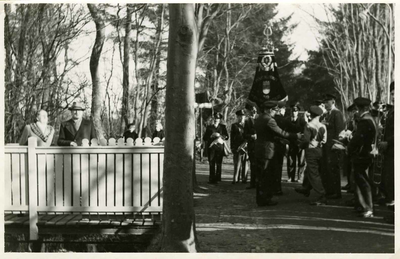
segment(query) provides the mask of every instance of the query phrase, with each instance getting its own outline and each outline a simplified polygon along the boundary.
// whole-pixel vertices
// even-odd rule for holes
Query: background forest
[[[69,119],[68,107],[75,101],[84,103],[87,108],[86,116],[92,118],[99,134],[105,138],[120,137],[130,122],[135,122],[137,130],[149,134],[153,131],[156,119],[164,122],[167,48],[169,25],[169,14],[166,4],[7,4],[5,8],[4,32],[5,36],[5,143],[18,142],[23,126],[33,121],[35,110],[44,109],[49,112],[49,124],[55,126],[57,135],[60,122]],[[392,14],[386,4],[355,4],[323,5],[329,21],[321,21],[314,17],[318,25],[319,37],[319,49],[308,53],[309,59],[301,62],[293,53],[293,48],[296,43],[285,40],[296,26],[291,20],[291,16],[277,18],[277,4],[196,4],[196,12],[199,47],[195,84],[197,93],[208,91],[214,108],[203,111],[204,122],[213,110],[221,111],[228,126],[233,122],[235,111],[243,107],[253,82],[258,52],[265,37],[263,33],[266,24],[270,25],[273,33],[271,39],[277,49],[275,53],[281,80],[289,96],[289,101],[299,101],[305,109],[315,100],[320,98],[326,93],[333,93],[340,97],[339,108],[343,110],[359,95],[386,102],[388,82],[393,80],[394,62],[388,64],[390,50],[394,61],[394,28],[390,21]],[[364,16],[368,6],[370,12],[379,22]],[[389,65],[391,74],[388,79]]]

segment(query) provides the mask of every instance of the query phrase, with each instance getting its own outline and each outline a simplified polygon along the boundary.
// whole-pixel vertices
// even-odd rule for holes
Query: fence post
[[[37,206],[37,172],[36,151],[37,139],[34,137],[30,137],[28,140],[28,172],[29,180],[28,184],[29,194],[29,236],[30,240],[38,240],[38,229],[37,225],[38,221]]]

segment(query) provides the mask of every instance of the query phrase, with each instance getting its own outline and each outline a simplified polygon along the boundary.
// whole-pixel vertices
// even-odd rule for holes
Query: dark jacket
[[[325,119],[327,131],[327,142],[329,146],[333,145],[333,139],[338,139],[340,132],[344,130],[345,126],[344,120],[342,112],[337,109],[338,108],[334,108],[329,112],[327,113]]]
[[[393,152],[394,148],[394,108],[393,108],[388,112],[385,123],[384,135],[383,140],[387,142],[388,142],[387,152],[389,150]]]
[[[283,130],[277,125],[275,120],[268,114],[261,114],[255,121],[255,127],[257,138],[255,143],[255,147],[256,157],[259,159],[272,159],[274,155],[275,149],[275,142],[278,136],[280,137],[292,139],[296,139],[296,134],[287,132]]]
[[[245,142],[244,129],[244,123],[243,125],[239,123],[233,123],[231,127],[231,144],[230,149],[231,147],[232,152],[236,152],[239,146]]]
[[[255,127],[254,125],[255,119],[249,117],[245,120],[244,131],[244,136],[248,144],[248,152],[250,153],[254,153],[255,144],[255,140],[251,137],[252,135],[256,134]]]
[[[152,139],[154,139],[156,137],[160,138],[161,141],[164,137],[165,137],[164,132],[163,130],[157,131],[155,130],[152,135]]]
[[[70,146],[71,141],[72,142],[76,142],[78,146],[82,146],[82,140],[84,139],[88,139],[90,144],[91,139],[96,138],[96,134],[95,129],[93,123],[89,120],[83,119],[79,128],[77,132],[75,129],[74,125],[74,121],[75,120],[71,119],[70,120],[63,122],[60,127],[60,132],[57,144],[60,146]]]
[[[370,159],[371,157],[370,153],[372,150],[371,144],[375,142],[377,132],[377,128],[373,118],[369,113],[364,113],[360,118],[358,122],[356,131],[353,132],[353,136],[349,143],[348,148],[348,154],[354,159]]]
[[[136,131],[130,132],[132,131],[129,130],[125,131],[125,132],[123,136],[125,141],[126,142],[128,138],[132,138],[134,142],[138,137],[138,133],[137,135]]]
[[[213,124],[208,126],[207,125],[206,131],[204,134],[203,139],[207,144],[207,146],[209,146],[215,138],[211,138],[211,135],[216,132],[220,134],[222,139],[224,140],[228,140],[229,138],[229,137],[226,126],[225,125],[220,123],[216,128]]]

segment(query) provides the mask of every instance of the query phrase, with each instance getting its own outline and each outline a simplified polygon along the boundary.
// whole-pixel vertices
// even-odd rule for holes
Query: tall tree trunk
[[[97,136],[99,139],[104,138],[104,133],[102,125],[101,116],[102,105],[104,96],[104,90],[102,86],[100,81],[99,68],[99,62],[103,46],[105,39],[105,24],[101,12],[95,4],[87,4],[88,7],[96,26],[96,36],[95,41],[90,59],[90,69],[92,81],[92,106],[91,113],[93,122],[96,129]]]
[[[121,111],[122,123],[122,130],[131,122],[130,111],[131,111],[130,104],[130,81],[129,83],[130,75],[130,60],[131,62],[130,55],[131,47],[130,43],[131,39],[131,32],[132,10],[132,5],[127,3],[127,11],[125,27],[124,49],[123,50],[124,55],[123,62],[123,84],[122,107]]]
[[[196,252],[195,231],[195,217],[193,205],[192,174],[193,163],[194,121],[194,87],[196,64],[198,49],[197,31],[194,12],[194,4],[169,4],[170,26],[168,48],[166,103],[166,120],[165,131],[166,135],[165,146],[164,173],[163,181],[164,191],[162,235],[162,251],[175,252]]]

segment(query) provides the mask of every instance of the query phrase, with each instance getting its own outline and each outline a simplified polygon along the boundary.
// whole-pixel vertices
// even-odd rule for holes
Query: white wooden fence
[[[138,139],[134,144],[132,139],[128,139],[127,144],[120,138],[117,143],[114,139],[100,141],[101,146],[98,145],[96,140],[92,140],[92,145],[88,146],[89,141],[85,140],[82,147],[36,147],[36,138],[30,138],[27,146],[5,146],[4,184],[5,188],[4,211],[29,211],[30,240],[37,240],[38,232],[37,225],[39,212],[162,212],[162,186],[164,151],[164,147],[160,145],[153,145],[148,139],[142,143]]]

